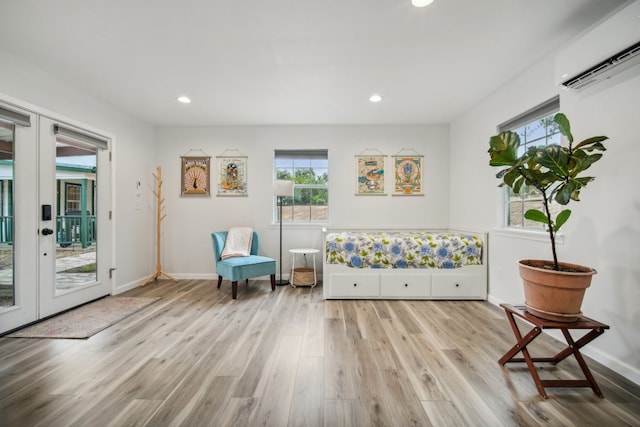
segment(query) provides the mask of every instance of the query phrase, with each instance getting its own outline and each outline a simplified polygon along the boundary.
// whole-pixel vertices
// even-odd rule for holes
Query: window
[[[66,215],[69,215],[69,212],[80,214],[81,210],[81,186],[76,184],[66,184]]]
[[[518,154],[522,154],[531,147],[536,146],[555,144],[561,144],[561,135],[557,126],[553,120],[553,116],[559,111],[559,97],[554,98],[532,109],[513,119],[498,126],[498,132],[511,130],[519,135],[520,143]],[[524,218],[524,213],[528,210],[533,208],[543,210],[542,196],[538,190],[532,187],[523,186],[519,194],[513,194],[510,189],[506,187],[505,204],[505,222],[507,227],[511,227],[538,230],[544,229],[544,225],[538,222],[529,221]],[[560,206],[553,200],[549,207],[554,215],[560,211]]]
[[[274,150],[274,165],[275,179],[294,180],[294,197],[282,197],[282,223],[319,223],[328,221],[328,181],[328,150]],[[274,222],[278,222],[279,211],[276,197],[274,197]]]

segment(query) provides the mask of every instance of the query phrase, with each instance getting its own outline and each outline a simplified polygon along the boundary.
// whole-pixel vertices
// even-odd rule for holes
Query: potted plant
[[[559,113],[554,116],[553,121],[568,142],[567,146],[553,145],[531,147],[522,154],[518,154],[520,142],[519,135],[511,131],[506,131],[491,137],[489,141],[490,166],[503,167],[495,176],[501,180],[500,186],[508,186],[516,195],[526,188],[535,188],[542,196],[542,209],[530,209],[525,212],[525,219],[544,223],[550,239],[553,260],[519,260],[519,269],[524,285],[526,307],[532,314],[548,319],[567,322],[576,321],[581,315],[580,308],[586,288],[590,286],[591,278],[596,272],[593,268],[558,261],[556,249],[556,234],[569,218],[572,210],[563,209],[555,215],[550,208],[553,200],[564,207],[572,201],[579,201],[580,191],[595,177],[582,175],[588,168],[602,157],[602,152],[606,150],[602,142],[609,138],[605,136],[590,137],[575,145],[569,121],[564,114]]]

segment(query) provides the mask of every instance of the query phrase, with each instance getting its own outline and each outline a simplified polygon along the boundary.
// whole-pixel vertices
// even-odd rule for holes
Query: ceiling
[[[517,74],[625,2],[621,0],[439,0],[424,8],[413,8],[408,0],[246,0],[0,0],[0,46],[33,64],[52,73],[113,106],[154,125],[353,124],[401,124],[446,123],[474,105]],[[379,93],[384,99],[375,105],[367,100],[372,93]],[[192,103],[184,106],[175,100],[180,95],[190,96]]]

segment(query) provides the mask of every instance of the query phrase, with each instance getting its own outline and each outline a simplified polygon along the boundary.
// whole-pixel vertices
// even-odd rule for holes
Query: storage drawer
[[[381,280],[380,293],[382,297],[399,298],[426,298],[430,296],[431,292],[431,276],[421,275],[397,275],[382,275]]]
[[[434,274],[432,278],[432,285],[431,294],[433,298],[449,298],[453,299],[460,298],[469,298],[486,299],[486,286],[481,277],[466,275],[436,275]]]
[[[330,277],[330,297],[377,297],[380,295],[379,274],[363,275],[332,274]]]

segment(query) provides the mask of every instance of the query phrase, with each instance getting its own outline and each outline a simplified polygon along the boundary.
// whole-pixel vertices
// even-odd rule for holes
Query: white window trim
[[[509,227],[505,227],[501,228],[495,228],[492,233],[497,236],[505,237],[541,242],[549,243],[549,235],[547,231]],[[555,240],[557,245],[564,245],[564,234],[560,233],[556,233]]]

